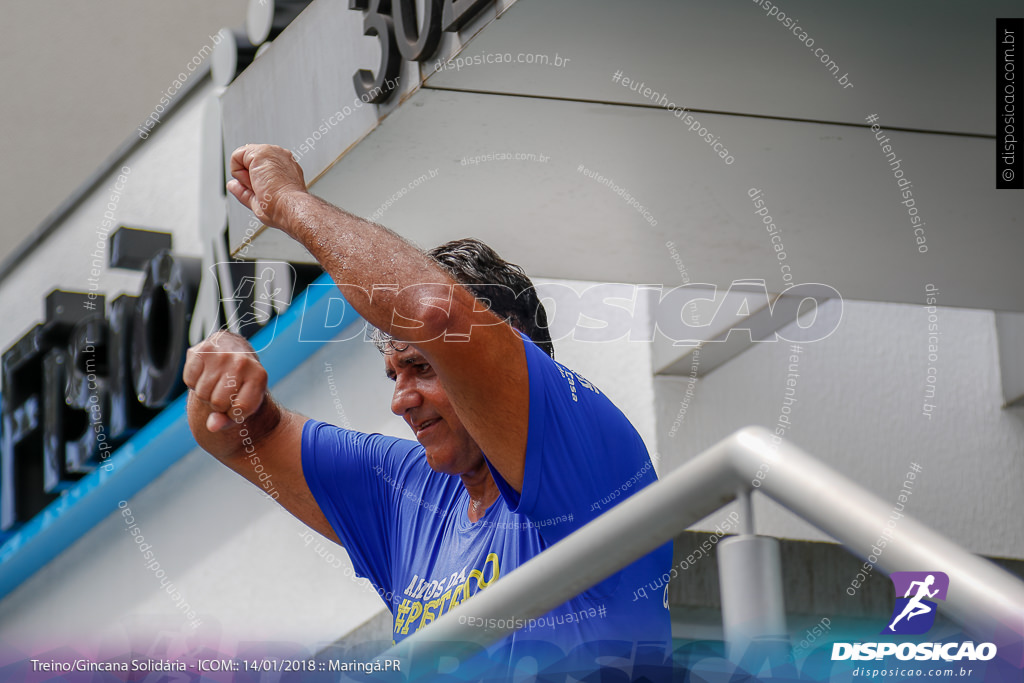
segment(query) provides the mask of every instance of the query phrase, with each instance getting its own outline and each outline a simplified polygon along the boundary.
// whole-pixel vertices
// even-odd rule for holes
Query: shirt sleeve
[[[559,364],[527,338],[523,337],[529,373],[529,421],[522,493],[517,493],[492,466],[492,473],[504,499],[512,512],[526,516],[538,529],[546,544],[553,544],[657,479],[645,445],[636,430],[625,416],[598,388],[581,376]]]
[[[302,466],[306,481],[315,499],[352,560],[355,572],[373,582],[376,588],[393,591],[391,565],[399,508],[397,491],[401,491],[415,460],[416,443],[378,434],[364,434],[309,419],[304,426],[302,438]]]

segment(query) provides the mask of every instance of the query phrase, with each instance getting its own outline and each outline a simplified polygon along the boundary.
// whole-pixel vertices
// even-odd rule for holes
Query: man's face
[[[421,445],[425,448],[428,463],[436,472],[453,475],[459,475],[478,469],[482,461],[482,452],[457,416],[435,372],[422,354],[414,346],[408,346],[405,350],[393,352],[384,356],[386,374],[395,384],[391,405],[392,411],[406,421]]]

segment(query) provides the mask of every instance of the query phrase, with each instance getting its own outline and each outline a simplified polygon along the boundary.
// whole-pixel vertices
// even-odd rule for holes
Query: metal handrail
[[[655,549],[736,498],[741,491],[758,490],[840,542],[854,554],[866,559],[888,520],[892,506],[786,441],[773,445],[771,432],[757,426],[741,429],[578,530],[378,657],[403,661],[403,675],[409,675],[404,662],[428,661],[440,656],[464,660],[516,630],[506,625],[539,617]],[[992,563],[961,548],[919,522],[904,515],[876,564],[886,574],[896,571],[944,571],[950,579],[942,612],[980,639],[996,643],[1016,667],[1024,663],[1024,582]],[[473,626],[489,619],[497,622],[490,627]],[[765,477],[754,487],[759,470]]]

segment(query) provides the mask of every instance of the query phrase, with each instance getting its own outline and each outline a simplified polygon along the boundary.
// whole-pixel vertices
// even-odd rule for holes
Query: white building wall
[[[931,419],[922,416],[928,367],[928,312],[922,306],[846,301],[840,326],[827,340],[803,345],[788,439],[885,500],[895,504],[912,461],[922,466],[905,511],[975,553],[1024,559],[1024,497],[1019,486],[1024,477],[1024,412],[1018,409],[1003,410],[993,312],[939,307],[936,312],[939,340],[935,363],[935,408]],[[698,381],[688,402],[685,395],[690,379],[661,377],[655,380],[658,409],[658,440],[669,468],[677,467],[735,430],[754,423],[774,430],[783,404],[791,350],[789,343],[760,343]],[[755,494],[758,532],[787,538],[825,540],[825,536],[775,504]],[[674,436],[668,434],[685,401],[688,406]],[[833,301],[827,314],[838,312]]]
[[[5,349],[44,317],[44,296],[55,288],[88,292],[95,251],[102,265],[95,291],[106,295],[108,303],[120,293],[138,294],[144,278],[141,273],[109,267],[109,235],[120,225],[170,232],[173,236],[173,249],[176,254],[200,257],[203,253],[198,231],[198,208],[201,106],[210,90],[208,82],[157,128],[123,163],[107,174],[100,188],[79,205],[50,236],[23,260],[0,284],[0,348]],[[113,227],[108,230],[101,225],[110,202],[116,205]],[[129,168],[121,193],[112,199],[120,168]]]

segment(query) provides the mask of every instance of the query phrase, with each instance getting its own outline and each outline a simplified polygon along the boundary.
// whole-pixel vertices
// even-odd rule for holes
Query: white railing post
[[[788,643],[783,595],[780,549],[778,539],[755,535],[750,491],[741,488],[737,498],[740,508],[742,534],[719,541],[717,552],[723,625],[728,657],[736,663],[754,643],[769,643],[780,645]]]

